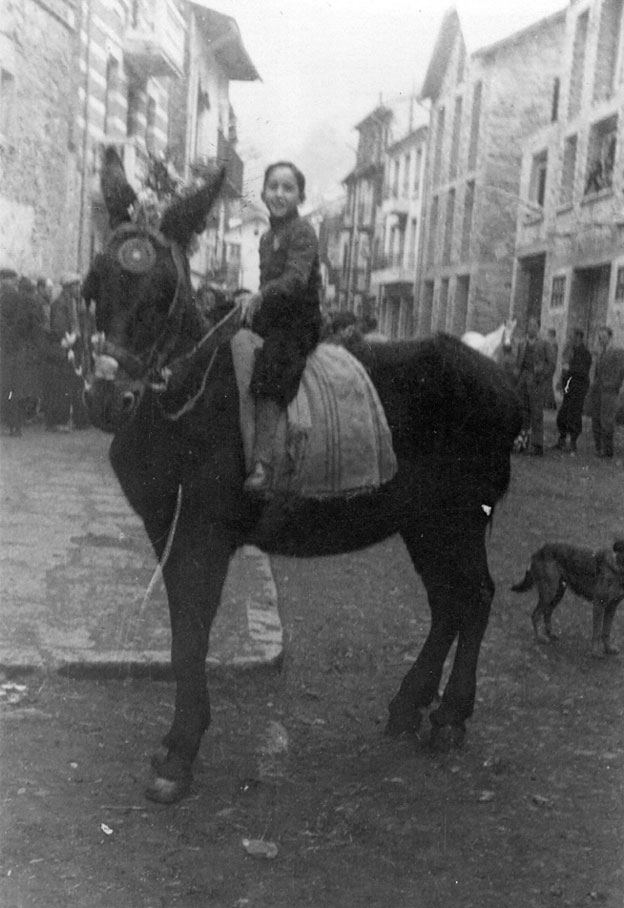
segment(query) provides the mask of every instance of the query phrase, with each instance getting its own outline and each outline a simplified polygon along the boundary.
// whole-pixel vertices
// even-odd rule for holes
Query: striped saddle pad
[[[371,491],[393,478],[397,468],[389,427],[378,395],[363,365],[344,348],[335,344],[321,343],[308,357],[297,395],[284,413],[275,437],[273,457],[273,492],[318,498],[341,496]],[[247,467],[251,468],[254,422],[254,402],[249,390],[255,352],[263,340],[247,329],[241,329],[232,340],[232,350],[239,392],[242,431]]]

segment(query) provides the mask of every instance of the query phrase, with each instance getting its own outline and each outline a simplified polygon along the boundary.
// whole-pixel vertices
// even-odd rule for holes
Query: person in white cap
[[[72,426],[76,428],[83,428],[89,425],[88,415],[82,398],[82,382],[76,374],[75,367],[80,361],[83,347],[81,328],[79,317],[81,298],[80,290],[81,279],[79,274],[71,272],[64,275],[61,280],[62,293],[52,302],[50,314],[50,328],[51,340],[48,353],[48,377],[44,407],[46,430],[69,432]]]

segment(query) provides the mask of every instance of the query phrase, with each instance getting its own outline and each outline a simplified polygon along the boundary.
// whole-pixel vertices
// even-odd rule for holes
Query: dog
[[[611,629],[617,606],[624,598],[624,539],[617,539],[612,548],[595,551],[562,543],[546,544],[532,555],[529,567],[523,580],[511,587],[514,592],[523,593],[535,586],[538,592],[538,601],[531,618],[537,642],[551,642],[557,639],[551,628],[552,613],[563,597],[568,586],[576,594],[593,603],[592,654],[597,656],[617,654],[620,650],[610,642]],[[546,637],[540,635],[539,618],[543,619]]]

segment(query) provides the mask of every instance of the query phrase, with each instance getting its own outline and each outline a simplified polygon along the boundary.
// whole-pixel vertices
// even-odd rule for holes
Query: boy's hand
[[[253,294],[243,303],[241,320],[243,325],[250,326],[256,313],[257,313],[262,303],[262,297],[260,293]]]

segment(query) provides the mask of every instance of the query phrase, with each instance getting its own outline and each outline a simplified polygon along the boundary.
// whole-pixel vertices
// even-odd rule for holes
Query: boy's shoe
[[[529,456],[543,456],[543,447],[536,445],[532,445],[528,451]]]
[[[273,471],[271,467],[259,461],[255,465],[253,470],[246,479],[243,487],[244,491],[255,494],[264,494],[270,490]]]

